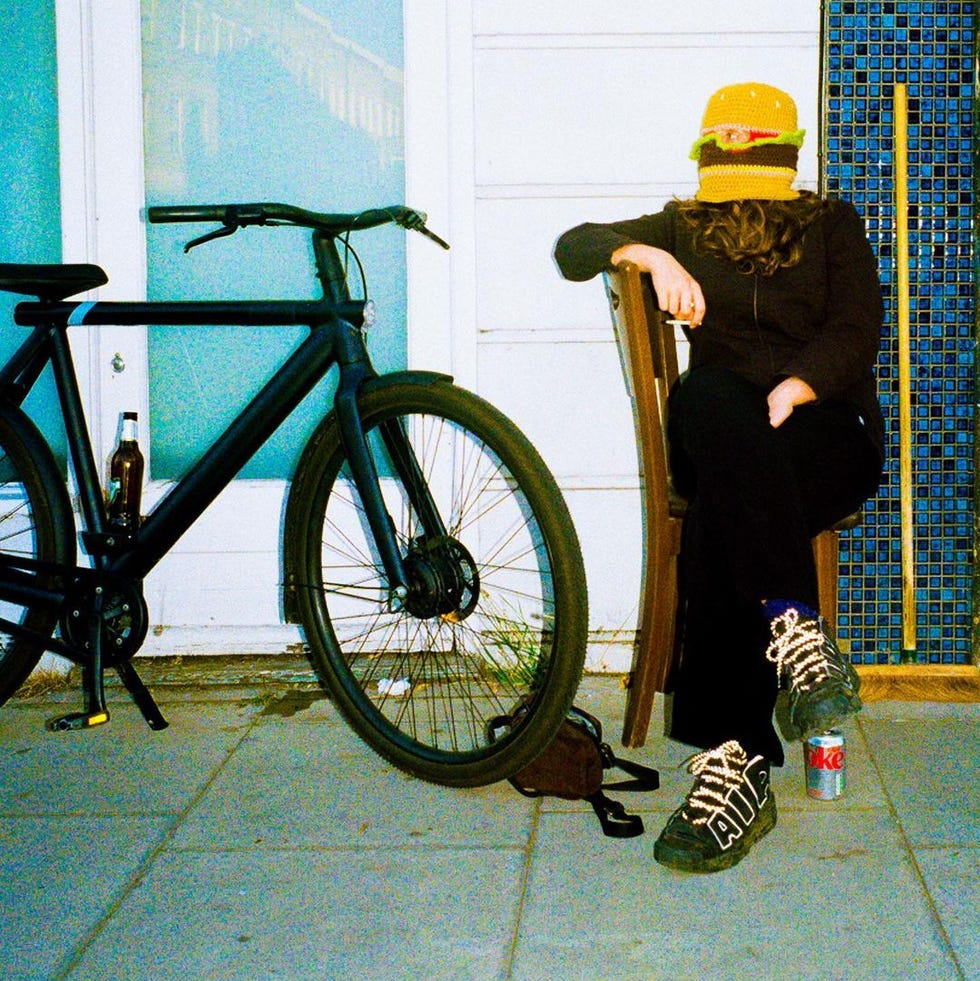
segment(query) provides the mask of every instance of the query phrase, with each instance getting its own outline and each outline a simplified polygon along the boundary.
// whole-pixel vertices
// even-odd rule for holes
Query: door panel
[[[353,211],[404,200],[402,97],[402,11],[396,0],[358,4],[321,0],[304,4],[247,0],[206,3],[183,0],[142,0],[142,47],[146,204],[281,201],[323,211]],[[305,331],[240,328],[150,327],[148,340],[150,425],[154,479],[175,479],[213,440],[248,395],[257,390]],[[316,294],[308,238],[295,230],[250,229],[183,255],[182,244],[205,230],[202,225],[147,227],[148,294],[151,299],[312,297]],[[355,236],[352,241],[370,275],[370,289],[383,314],[369,344],[382,370],[405,366],[405,233],[391,227]],[[325,411],[329,387],[318,388],[243,472],[241,476],[288,479],[304,440]]]

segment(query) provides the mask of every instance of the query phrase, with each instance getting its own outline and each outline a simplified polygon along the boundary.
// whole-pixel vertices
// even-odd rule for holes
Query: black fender
[[[23,444],[37,470],[46,491],[50,512],[49,518],[54,538],[55,552],[51,558],[56,562],[71,567],[75,566],[77,558],[76,528],[71,501],[66,484],[66,465],[59,464],[47,441],[31,418],[18,406],[0,400],[0,414]],[[39,514],[37,520],[43,520]]]
[[[340,436],[336,410],[332,409],[317,426],[304,447],[288,489],[285,505],[282,538],[282,614],[284,623],[301,623],[297,592],[299,556],[302,548],[301,506],[310,468],[309,461],[325,441],[339,441]],[[452,375],[422,370],[405,370],[377,375],[364,380],[358,390],[358,400],[362,395],[393,386],[407,384],[424,386],[453,383]]]
[[[71,502],[66,485],[66,468],[58,463],[48,443],[32,420],[20,407],[0,402],[0,414],[18,434],[28,451],[48,491],[52,522],[60,533],[57,537],[59,546],[57,561],[74,565],[77,553],[74,521]]]

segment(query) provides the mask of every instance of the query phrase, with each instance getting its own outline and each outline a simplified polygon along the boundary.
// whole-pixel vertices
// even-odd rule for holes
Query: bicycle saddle
[[[98,266],[93,264],[0,264],[0,290],[39,297],[40,301],[58,301],[75,294],[95,288],[108,282],[107,274]]]

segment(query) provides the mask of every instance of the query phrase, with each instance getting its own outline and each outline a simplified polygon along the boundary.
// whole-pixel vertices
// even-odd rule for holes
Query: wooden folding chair
[[[678,653],[676,627],[678,600],[677,567],[686,502],[673,488],[670,474],[666,424],[667,396],[679,373],[674,329],[657,307],[649,278],[631,263],[623,263],[604,277],[626,381],[632,404],[640,469],[644,526],[644,566],[642,571],[640,614],[628,687],[622,742],[629,747],[642,746],[646,739],[655,692],[670,692],[672,670]],[[821,612],[831,628],[836,630],[839,532],[860,523],[859,512],[813,539]]]

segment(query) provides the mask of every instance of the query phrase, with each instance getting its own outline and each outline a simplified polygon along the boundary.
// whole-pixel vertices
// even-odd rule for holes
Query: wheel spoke
[[[46,446],[40,445],[29,423],[20,420],[16,410],[8,407],[0,416],[0,556],[10,561],[4,567],[17,564],[20,581],[33,579],[41,586],[50,585],[51,573],[36,571],[41,567],[30,564],[35,560],[45,563],[73,562],[74,534],[62,477]],[[39,659],[44,644],[35,640],[0,632],[0,703],[4,702],[18,687]],[[0,603],[0,617],[27,626],[38,635],[53,633],[58,613],[45,604],[5,600]],[[24,595],[12,591],[4,595]]]
[[[561,721],[578,681],[585,636],[584,606],[558,590],[552,556],[564,555],[566,566],[581,566],[575,537],[558,490],[522,437],[493,410],[446,385],[409,393],[417,408],[406,409],[378,395],[379,408],[361,410],[372,433],[385,425],[385,438],[400,460],[406,459],[397,442],[403,433],[446,532],[425,531],[410,496],[384,454],[378,462],[383,494],[408,577],[409,593],[401,609],[390,609],[387,581],[356,490],[345,465],[340,443],[331,449],[311,526],[319,531],[306,567],[310,587],[300,594],[320,611],[313,619],[311,655],[348,718],[380,753],[414,773],[441,782],[478,783],[508,775],[519,751],[527,759],[533,748],[520,733],[532,729],[547,739]],[[490,743],[487,724],[535,693],[539,695],[520,728]],[[464,408],[472,421],[460,422],[453,415]],[[470,767],[466,779],[456,778],[454,768]],[[555,635],[560,629],[568,636],[559,649]],[[377,449],[383,442],[372,435],[368,444]]]

